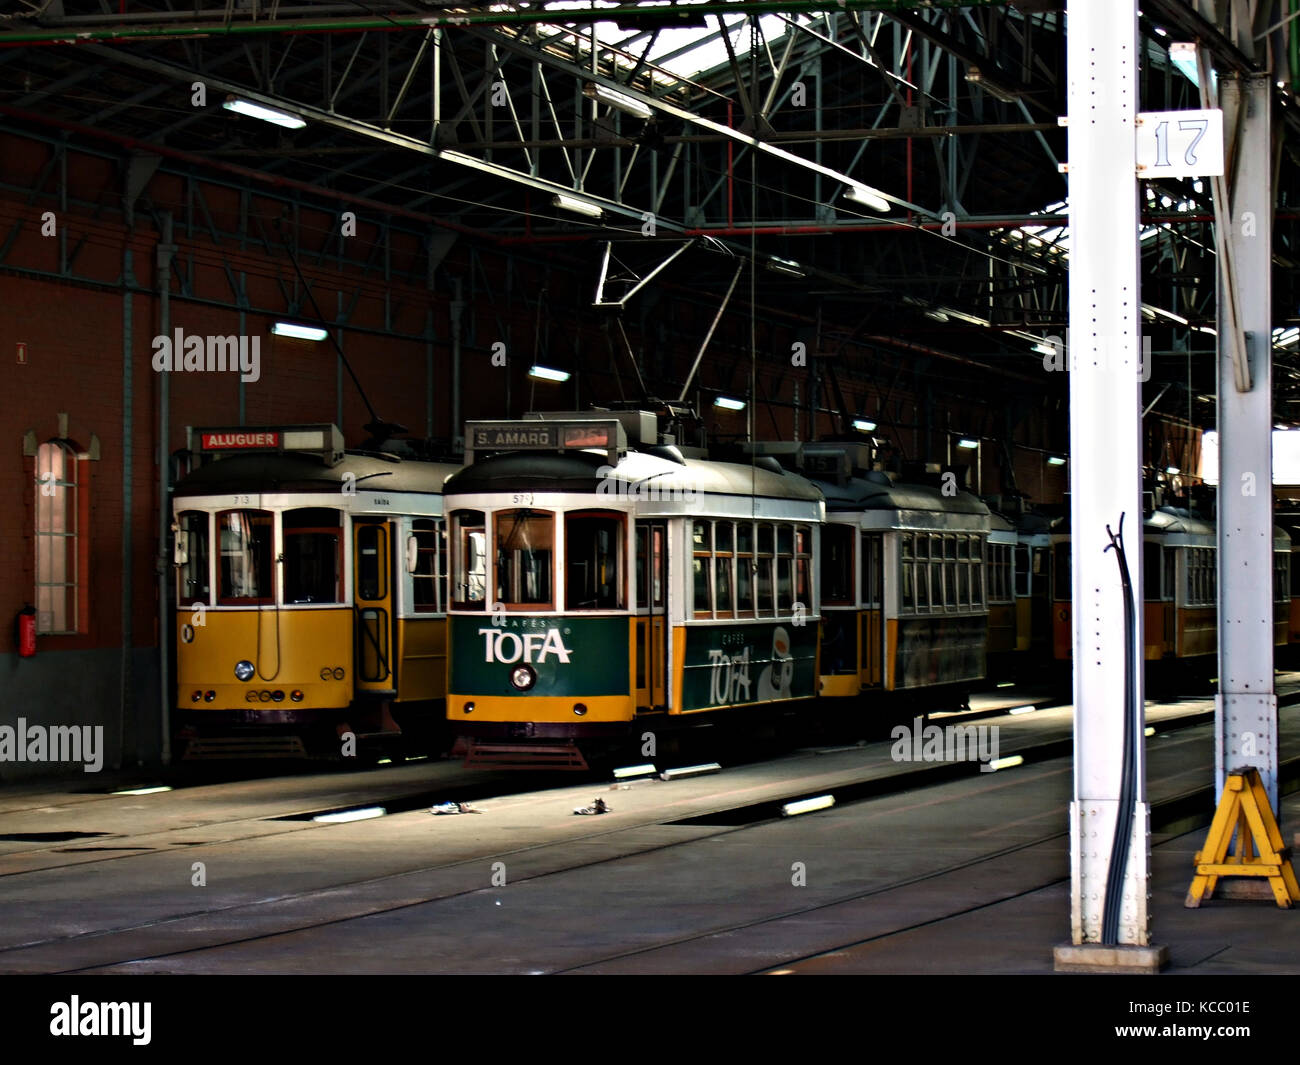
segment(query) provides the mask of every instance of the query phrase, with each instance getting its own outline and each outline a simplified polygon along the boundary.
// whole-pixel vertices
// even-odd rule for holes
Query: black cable
[[[1125,669],[1124,719],[1121,784],[1116,824],[1107,877],[1102,927],[1102,944],[1117,945],[1125,880],[1131,843],[1137,774],[1136,719],[1139,708],[1134,697],[1134,683],[1136,678],[1135,641],[1135,599],[1123,541],[1123,524],[1125,515],[1121,513],[1118,535],[1105,526],[1111,543],[1103,550],[1115,549],[1123,591],[1124,609]]]

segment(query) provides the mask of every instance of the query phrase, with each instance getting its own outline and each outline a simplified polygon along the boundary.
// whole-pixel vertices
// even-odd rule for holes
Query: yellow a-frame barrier
[[[1255,768],[1246,768],[1229,774],[1203,849],[1195,854],[1196,873],[1185,900],[1185,908],[1195,908],[1212,897],[1219,877],[1267,877],[1278,907],[1290,908],[1300,900],[1300,889],[1291,861],[1290,849],[1285,847],[1265,789]],[[1230,857],[1228,852],[1236,830],[1236,850]]]

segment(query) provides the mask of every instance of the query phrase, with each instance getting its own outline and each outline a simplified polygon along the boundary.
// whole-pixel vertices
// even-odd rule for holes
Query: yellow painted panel
[[[861,691],[862,685],[858,673],[846,675],[833,675],[820,677],[820,695],[824,697],[840,697],[857,696]]]
[[[1015,601],[1015,650],[1020,651],[1030,651],[1032,644],[1032,599],[1028,597],[1017,597]]]
[[[340,708],[350,705],[353,690],[352,613],[346,606],[316,609],[223,611],[211,608],[204,613],[204,625],[192,625],[190,611],[177,612],[177,704],[195,710]],[[247,701],[247,693],[265,689],[285,691],[287,699],[278,704]],[[236,680],[233,667],[241,660],[251,661],[259,670],[247,684]],[[211,702],[191,702],[194,690],[215,691],[217,697]],[[321,680],[321,670],[342,669],[342,680]],[[291,704],[287,694],[296,689],[304,691],[304,701]]]
[[[468,696],[452,693],[447,696],[448,719],[453,725],[457,722],[538,722],[574,724],[630,721],[635,713],[634,699],[629,695],[583,697]],[[579,702],[587,706],[587,714],[578,717],[573,711],[574,704]],[[473,712],[465,715],[462,708],[467,701],[474,704]]]
[[[421,701],[442,699],[446,696],[447,668],[446,619],[439,617],[399,619],[397,623],[398,666],[396,702]]]

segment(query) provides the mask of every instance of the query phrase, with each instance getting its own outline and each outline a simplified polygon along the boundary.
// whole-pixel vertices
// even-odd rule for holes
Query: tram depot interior
[[[0,652],[0,897],[19,918],[0,938],[0,972],[1052,971],[1051,943],[1068,939],[1072,605],[1071,250],[1066,3],[617,4],[593,19],[572,5],[309,1],[280,6],[24,0],[0,24],[0,480],[0,603],[13,635]],[[1234,933],[1229,954],[1208,961],[1182,896],[1212,811],[1218,640],[1218,418],[1225,309],[1225,197],[1242,171],[1227,129],[1227,176],[1136,176],[1135,255],[1141,290],[1140,514],[1126,515],[1130,565],[1139,554],[1155,912],[1175,969],[1295,971],[1298,961],[1266,922]],[[1300,28],[1293,3],[1144,0],[1135,27],[1141,112],[1214,109],[1225,86],[1263,82],[1268,210],[1252,222],[1272,249],[1268,276],[1240,280],[1270,298],[1272,332],[1247,334],[1272,360],[1271,590],[1284,829],[1288,829],[1300,608]],[[1040,907],[988,919],[1043,928],[1041,942],[989,948],[956,908],[903,912],[901,881],[954,866],[954,847]],[[660,916],[623,935],[612,911],[500,941],[478,903],[544,909],[582,863]],[[430,916],[420,941],[381,886],[366,904],[348,893],[405,876]],[[872,818],[913,840],[888,870]],[[282,927],[258,900],[274,882],[298,910]],[[347,898],[329,930],[302,931],[335,888]],[[776,918],[807,901],[829,909],[817,931]],[[245,926],[288,936],[281,951],[235,942]],[[184,915],[235,907],[224,933]],[[107,896],[68,913],[94,875]],[[150,915],[170,915],[175,931],[136,934]],[[953,753],[950,727],[969,724],[970,750]],[[694,885],[661,885],[676,860]],[[846,946],[877,935],[889,951]]]

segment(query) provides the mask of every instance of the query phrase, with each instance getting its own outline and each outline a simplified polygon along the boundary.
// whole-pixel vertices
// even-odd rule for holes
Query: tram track
[[[421,906],[446,903],[483,892],[481,873],[485,855],[456,860],[219,907],[196,908],[147,921],[126,923],[65,936],[37,938],[0,948],[0,970],[82,973],[142,964],[153,965],[204,952],[250,946],[266,940],[345,925],[364,918],[382,917]],[[542,869],[510,878],[513,887],[669,851],[772,824],[777,819],[769,816],[696,832],[683,839],[651,845],[618,847],[618,852],[583,862],[562,859],[548,866],[545,852],[553,847],[558,853],[645,828],[675,823],[660,808],[654,818],[492,853],[490,857],[517,865],[520,858],[542,859]],[[773,926],[989,863],[1062,837],[1064,832],[1055,831],[942,868],[761,918],[703,930],[685,937],[556,968],[555,972],[575,971],[686,946],[716,936]],[[219,934],[176,950],[150,951],[103,947],[121,938],[187,933],[187,925],[209,926],[237,918],[248,935]],[[1170,796],[1153,805],[1153,832],[1169,823],[1207,823],[1213,796],[1211,788],[1198,788]],[[933,774],[934,766],[880,777],[888,787],[858,796],[838,786],[842,806],[934,786],[956,778],[941,779]],[[89,946],[94,948],[87,964],[45,969],[6,966],[3,959],[32,951],[48,952]],[[402,884],[403,879],[472,872],[478,877],[469,887],[433,892]],[[1206,715],[1200,711],[1167,723],[1166,734],[1200,725]],[[1300,759],[1291,758],[1282,767],[1288,789],[1300,781]],[[1062,756],[1059,739],[1039,746],[1046,748],[1029,765]],[[340,897],[379,895],[369,904]],[[99,860],[116,861],[139,856],[119,854]],[[714,816],[737,808],[715,805]],[[324,908],[328,915],[304,919],[303,912],[318,914]],[[708,813],[687,820],[708,821]],[[770,808],[773,800],[765,799],[759,805]],[[391,899],[396,886],[399,899]]]

